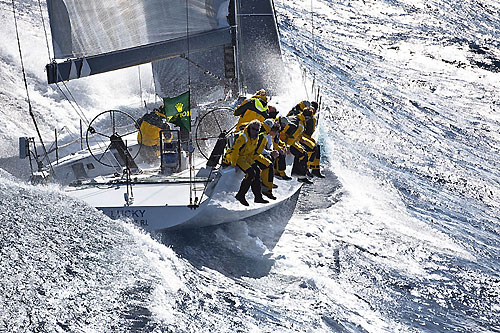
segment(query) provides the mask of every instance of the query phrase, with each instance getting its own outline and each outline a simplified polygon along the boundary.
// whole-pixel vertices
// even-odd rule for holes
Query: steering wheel
[[[232,108],[220,107],[208,111],[200,118],[197,124],[195,132],[195,139],[198,150],[204,158],[208,160],[211,153],[217,141],[221,136],[224,137],[228,135],[234,128],[237,122],[237,117],[234,116]]]
[[[109,110],[99,113],[90,123],[86,132],[86,139],[87,149],[95,160],[101,164],[110,167],[115,167],[107,157],[103,162],[104,157],[113,144],[119,142],[123,142],[122,138],[137,132],[139,133],[139,142],[142,142],[142,133],[139,125],[134,118],[125,112],[117,110]],[[95,145],[93,149],[89,142],[89,136],[96,136],[100,142],[106,144],[106,147],[99,158],[96,156]],[[126,147],[132,159],[136,158],[140,151],[141,146],[140,144],[137,151],[134,155],[130,154],[130,149]],[[102,145],[100,144],[97,146],[102,149]],[[134,130],[128,130],[133,126]]]

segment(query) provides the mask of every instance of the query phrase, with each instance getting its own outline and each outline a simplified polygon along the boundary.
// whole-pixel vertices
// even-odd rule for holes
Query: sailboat
[[[178,126],[160,132],[160,151],[156,166],[147,165],[141,157],[141,131],[136,119],[124,111],[107,109],[86,124],[80,138],[88,147],[43,165],[37,160],[38,170],[33,172],[33,179],[42,180],[49,177],[64,185],[66,193],[95,207],[111,218],[129,218],[149,231],[159,231],[171,228],[198,227],[223,223],[251,217],[288,202],[300,192],[301,184],[295,180],[287,181],[275,180],[278,187],[274,192],[278,199],[265,204],[252,202],[248,207],[242,206],[234,197],[244,174],[235,167],[221,168],[220,159],[237,121],[232,112],[238,97],[259,89],[277,90],[283,65],[273,0],[85,0],[47,0],[54,60],[45,67],[49,85],[151,62],[156,93],[164,98],[165,112]],[[39,156],[29,151],[37,148],[33,138],[20,138],[20,158]]]

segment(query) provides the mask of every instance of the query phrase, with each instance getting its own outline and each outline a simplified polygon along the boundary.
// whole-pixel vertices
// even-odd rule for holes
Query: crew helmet
[[[265,89],[262,89],[258,90],[255,94],[255,95],[262,96],[266,96],[267,94]]]
[[[313,108],[309,107],[306,107],[302,112],[305,117],[312,117],[313,115]]]
[[[318,110],[319,106],[318,102],[314,101],[312,103],[311,101],[311,106],[314,110],[316,112]]]

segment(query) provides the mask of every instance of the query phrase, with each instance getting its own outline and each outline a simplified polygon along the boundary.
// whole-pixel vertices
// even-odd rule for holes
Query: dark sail
[[[241,86],[251,93],[263,88],[271,92],[276,93],[281,85],[281,76],[283,72],[283,64],[281,56],[281,50],[275,13],[272,0],[243,0],[236,1],[237,7],[236,21],[238,28],[238,56]]]
[[[116,0],[47,0],[48,6],[54,54],[56,59],[73,59],[59,64],[55,63],[47,65],[49,82],[56,82],[94,74],[176,56],[187,52],[187,19],[189,16],[190,46],[195,50],[210,49],[215,46],[230,43],[231,38],[230,29],[217,29],[216,17],[210,1],[202,0],[130,0],[126,1]]]
[[[202,50],[196,50],[190,43],[188,51],[180,57],[160,61],[152,63],[156,90],[157,94],[161,96],[174,96],[181,93],[187,89],[189,83],[194,99],[198,102],[218,100],[232,94],[235,89],[234,95],[238,93],[235,69],[235,38],[231,38],[227,43]],[[227,29],[231,26],[228,18],[230,11],[230,0],[212,0],[207,2],[212,9],[214,24],[217,29]],[[189,30],[186,26],[185,34],[190,35],[194,33],[189,23]],[[190,16],[185,20],[191,22],[194,18]],[[234,12],[234,5],[231,10]]]
[[[120,0],[47,0],[55,59],[68,59],[46,65],[49,83],[64,81],[146,63],[152,63],[157,94],[163,97],[172,97],[186,91],[189,83],[196,101],[202,95],[213,101],[247,91],[252,92],[264,88],[273,92],[280,86],[283,67],[279,38],[272,0],[129,0],[125,2]]]

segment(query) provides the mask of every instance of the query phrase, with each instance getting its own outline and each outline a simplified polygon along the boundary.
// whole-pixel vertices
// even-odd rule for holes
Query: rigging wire
[[[90,122],[86,116],[68,87],[65,82],[61,80],[62,83],[65,88],[72,98],[74,103],[78,108],[78,109],[75,107],[71,101],[60,87],[56,81],[56,85],[60,91],[73,108],[79,117],[86,125],[88,127],[90,126]],[[103,145],[107,148],[107,144],[98,136],[96,142],[100,149],[103,149]],[[114,155],[115,154],[111,154],[113,158],[113,160],[117,162],[119,166],[120,165],[119,161],[117,159]],[[110,157],[106,156],[106,160],[112,165],[112,161],[108,158]],[[58,74],[61,79],[59,72]]]
[[[189,12],[188,1],[190,0],[186,0],[186,29],[187,49],[187,58],[189,58],[190,54],[190,50],[189,31]],[[188,61],[187,65],[188,75],[188,87],[189,93],[191,90],[191,81],[190,68],[190,64]]]
[[[57,82],[56,85],[59,90],[72,107],[76,112],[81,119],[85,121],[88,125],[89,121],[88,120],[85,116],[76,100],[69,89],[64,82],[65,81],[62,81],[66,89],[72,98],[74,102],[80,110],[80,112],[77,110],[68,97],[59,86]],[[40,0],[38,0],[39,9],[40,11],[40,15],[44,32],[47,50],[48,54],[49,62],[53,62],[54,60],[51,56],[47,30],[45,24],[45,20],[43,14],[43,12]],[[59,74],[58,72],[59,76],[60,78],[60,72]]]
[[[318,49],[317,45],[316,36],[314,32],[315,28],[314,23],[314,15],[315,11],[314,6],[314,0],[311,0],[311,32],[313,56],[313,81],[311,89],[311,93],[316,102],[318,102],[318,110],[320,109],[321,101],[322,95],[321,97],[320,90],[321,88],[316,79],[316,68],[314,65],[317,61],[317,49]]]
[[[79,111],[79,115],[82,120],[88,125],[91,123],[85,115],[82,109],[74,96],[71,91],[68,87],[64,81],[61,81],[63,85],[67,91],[70,96],[77,107]]]
[[[309,100],[309,94],[307,86],[307,74],[305,66],[302,70],[302,80],[304,87],[304,88],[306,95],[307,100]]]
[[[71,91],[67,86],[64,81],[61,80],[64,86],[68,93],[72,97],[73,103],[66,94],[61,88],[56,81],[56,86],[60,92],[69,103],[72,108],[73,108],[80,119],[89,127],[90,123],[88,119],[85,115],[83,111],[76,100]],[[56,62],[51,56],[47,30],[45,25],[45,21],[41,4],[40,0],[38,2],[42,24],[44,32],[49,62]],[[101,144],[105,142],[96,142],[102,150]],[[50,161],[48,158],[47,151],[46,153],[46,157],[50,165]],[[49,153],[53,151],[51,146],[49,149]],[[73,137],[73,133],[68,130]],[[59,78],[61,78],[60,74],[58,71]],[[43,146],[43,142],[41,140],[42,144]]]
[[[65,98],[70,104],[80,118],[88,125],[89,123],[88,119],[85,116],[78,103],[72,94],[70,90],[62,80],[61,81],[71,97],[72,97],[74,103],[75,103],[79,110],[78,111],[72,102],[60,87],[57,82],[56,85],[57,87],[62,94]],[[47,30],[45,24],[45,20],[43,14],[43,12],[40,0],[38,0],[39,9],[40,11],[40,15],[44,32],[47,50],[48,54],[49,62],[53,62],[54,60],[51,56]],[[60,73],[58,73],[58,74],[61,79]]]
[[[138,69],[138,74],[139,86],[140,102],[139,106],[142,107],[143,101],[142,87],[141,74],[141,67],[139,64]]]
[[[80,108],[80,112],[75,106],[73,103],[79,105],[75,102],[77,101],[73,102],[70,99],[62,89],[58,83],[56,82],[55,84],[59,91],[64,97],[68,102],[73,109],[81,120],[85,122],[88,127],[89,123],[85,116],[81,110]],[[65,86],[68,91],[70,90]]]
[[[312,47],[313,63],[317,62],[316,61],[316,42],[314,32],[314,0],[311,0],[311,31]],[[316,71],[313,65],[313,80],[315,80],[316,75]]]
[[[57,82],[56,81],[56,85],[59,90],[70,104],[75,111],[79,117],[85,124],[88,128],[90,126],[90,122],[79,105],[69,88],[63,80],[59,72],[58,73],[59,77],[65,88],[73,100],[73,102],[68,98]],[[107,148],[107,144],[98,136],[96,142],[100,149],[103,150],[103,146]],[[115,155],[111,154],[114,161],[116,161],[119,166],[120,164]],[[113,163],[107,155],[106,160],[111,164]],[[74,103],[77,107],[77,108],[72,104]],[[117,170],[117,167],[114,168]]]
[[[45,22],[42,9],[41,2],[42,1],[38,0],[39,10],[40,8],[40,14],[42,22],[43,30],[44,30],[45,38],[47,49],[49,61],[50,62],[52,61],[49,44],[47,31],[45,26]]]
[[[53,59],[51,56],[49,43],[48,36],[43,13],[41,2],[42,1],[38,0],[38,6],[39,8],[42,25],[44,32],[45,39],[48,57],[49,63],[53,61]],[[50,153],[56,150],[57,149],[52,149],[55,144],[55,142],[48,148],[48,153]],[[60,131],[66,129],[72,137],[74,135],[65,125]],[[67,97],[62,90],[58,87],[61,92],[66,99],[68,99]],[[80,138],[78,138],[71,142],[74,142]],[[71,106],[71,101],[70,104]]]
[[[198,204],[197,203],[196,188],[193,181],[194,165],[194,156],[192,146],[193,148],[192,142],[191,131],[189,134],[189,141],[188,145],[189,155],[189,166],[190,188],[190,205],[193,205],[193,191],[194,193],[194,198],[195,200],[194,205]],[[187,61],[188,77],[189,104],[189,109],[191,109],[191,74],[190,70],[191,64],[188,59],[190,55],[190,51],[189,28],[189,11],[188,0],[186,0],[186,27],[187,49],[187,56],[185,57]]]
[[[58,71],[58,76],[67,92],[70,95],[71,99],[68,96],[56,81],[56,86],[60,92],[68,102],[74,110],[78,116],[88,127],[90,123],[89,119],[85,115],[85,114],[74,96],[69,88],[63,80],[59,72]],[[40,0],[38,0],[40,15],[44,32],[47,50],[48,54],[49,62],[55,62],[55,60],[51,57],[50,50],[48,35],[43,14],[43,12]],[[98,137],[97,144],[103,150],[102,143],[106,147],[106,143],[102,141],[102,139]],[[50,164],[47,151],[46,151],[44,146],[45,155],[47,160]],[[113,154],[113,159],[119,164],[119,162]],[[73,136],[73,134],[68,128],[68,132]],[[52,152],[52,147],[54,144],[48,149]],[[140,79],[140,66],[139,68],[139,81]],[[142,99],[142,87],[141,89],[141,101]],[[43,146],[43,142],[40,136],[40,140]],[[108,156],[106,159],[111,163]],[[16,22],[16,33],[17,31],[17,20]],[[16,20],[15,14],[14,10],[14,17]],[[12,0],[13,4],[14,7],[14,0]],[[76,140],[71,142],[72,143],[76,142]],[[52,171],[52,165],[50,165]],[[66,146],[70,144],[64,145]],[[24,75],[24,68],[23,73]],[[29,101],[29,94],[28,99]],[[31,103],[30,108],[31,110]],[[19,43],[19,37],[18,40]],[[20,49],[20,43],[19,46]]]
[[[53,175],[55,175],[54,171],[45,146],[34,114],[32,108],[26,76],[26,75],[22,53],[21,45],[19,36],[17,20],[14,0],[12,0],[12,4],[14,20],[19,52],[21,65],[22,69],[23,78],[26,91],[28,105],[29,107],[29,113],[34,123],[35,128],[42,146],[45,156],[49,164],[51,173]]]
[[[320,87],[316,80],[316,69],[315,65],[317,56],[317,45],[316,36],[314,30],[315,30],[314,15],[315,8],[314,7],[314,0],[311,0],[310,4],[311,20],[311,53],[312,53],[311,57],[313,61],[312,73],[311,96],[314,100],[318,101],[321,97],[320,92]],[[307,74],[306,68],[303,68],[302,76],[304,87],[306,95],[309,100],[309,92],[307,86],[306,78]]]
[[[71,98],[71,100],[56,81],[56,86],[60,92],[68,102],[74,110],[78,116],[88,127],[90,123],[89,119],[88,119],[74,96],[69,88],[63,80],[59,72],[58,71],[58,75],[64,87]],[[45,21],[43,17],[43,12],[41,6],[40,0],[38,0],[39,4],[41,18],[44,29],[46,43],[47,49],[49,56],[49,62],[55,62],[55,60],[50,58],[50,48],[48,40],[48,36],[47,31],[45,27]],[[103,150],[103,144],[106,148],[106,143],[102,141],[103,140],[98,136],[97,145]],[[113,154],[113,159],[119,164],[119,162]],[[107,161],[112,164],[111,160],[106,156]]]

